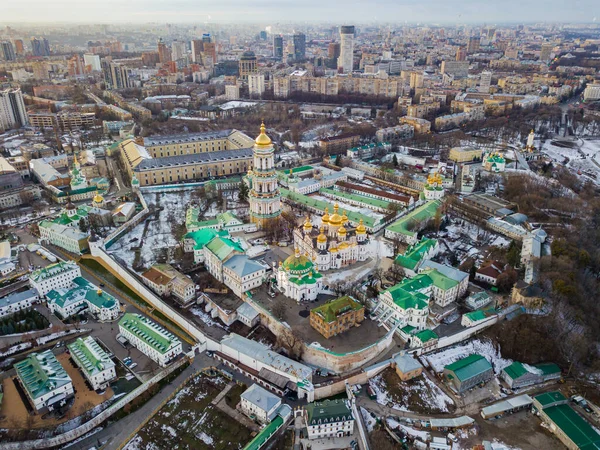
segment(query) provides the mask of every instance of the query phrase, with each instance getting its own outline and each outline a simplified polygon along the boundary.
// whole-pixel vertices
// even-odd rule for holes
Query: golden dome
[[[358,226],[356,229],[356,233],[361,234],[365,234],[366,232],[366,227],[364,226],[363,219],[361,218]]]
[[[346,242],[342,242],[338,247],[340,251],[348,248],[349,246],[350,245]]]
[[[346,235],[347,231],[346,228],[342,225],[337,231],[338,235]]]
[[[255,144],[259,146],[267,146],[272,144],[272,142],[270,138],[266,135],[266,129],[264,123],[262,123],[260,128],[260,132],[259,136],[255,139]]]
[[[317,238],[317,242],[320,243],[326,243],[327,239],[324,233],[324,228],[322,225],[320,228],[320,233]]]
[[[330,225],[338,226],[342,225],[342,222],[343,218],[338,213],[339,205],[335,202],[334,209],[334,214],[330,216],[329,221]]]
[[[330,219],[330,217],[328,213],[328,207],[326,207],[325,210],[324,214],[321,219],[321,222],[324,224],[328,224]]]
[[[104,201],[103,197],[99,194],[95,194],[97,195],[93,198],[93,202],[96,203],[102,203]]]
[[[312,230],[313,225],[312,224],[308,215],[307,214],[306,220],[303,226],[303,227],[305,231],[309,231]]]
[[[342,216],[343,225],[344,224],[346,224],[348,220],[348,218],[346,214],[346,212],[344,209]]]
[[[332,253],[337,253],[338,251],[339,250],[335,247],[332,247],[328,250]]]

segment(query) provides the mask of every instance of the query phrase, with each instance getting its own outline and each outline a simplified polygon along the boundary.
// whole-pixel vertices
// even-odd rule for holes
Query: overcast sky
[[[232,23],[251,22],[265,24],[286,22],[368,23],[377,21],[394,23],[415,22],[464,23],[468,22],[489,23],[518,22],[590,22],[599,8],[599,0],[440,0],[346,0],[114,0],[2,0],[0,8],[0,23],[17,22],[81,22],[98,23],[125,22],[196,23],[211,22]]]

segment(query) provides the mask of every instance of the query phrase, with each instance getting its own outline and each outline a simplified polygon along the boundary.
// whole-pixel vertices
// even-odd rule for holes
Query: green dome
[[[297,256],[293,255],[287,258],[284,262],[283,267],[291,272],[298,273],[307,273],[313,269],[313,264],[311,260],[307,257],[302,255]]]

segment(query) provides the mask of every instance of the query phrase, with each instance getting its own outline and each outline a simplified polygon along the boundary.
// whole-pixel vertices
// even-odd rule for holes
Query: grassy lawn
[[[202,375],[198,375],[188,382],[138,433],[133,441],[139,449],[148,448],[218,450],[241,449],[251,438],[251,431],[243,425],[233,420],[224,413],[214,407],[210,403],[226,385],[226,381],[222,378],[209,378]]]

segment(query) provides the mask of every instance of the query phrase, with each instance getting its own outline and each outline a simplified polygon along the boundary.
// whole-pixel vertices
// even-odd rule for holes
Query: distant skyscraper
[[[203,42],[204,54],[211,57],[213,65],[217,63],[217,52],[216,43],[211,41],[212,42],[205,41]],[[204,65],[208,65],[205,62]]]
[[[551,59],[551,55],[553,48],[553,44],[551,43],[543,43],[541,46],[540,57],[540,61],[544,61],[546,62],[550,60]]]
[[[239,61],[239,75],[241,79],[247,80],[249,75],[258,72],[257,63],[257,59],[254,52],[248,51],[243,53],[243,54]]]
[[[470,36],[469,39],[467,47],[467,53],[470,54],[478,52],[480,48],[480,36]]]
[[[159,62],[162,64],[171,61],[171,52],[167,45],[163,42],[162,38],[160,38],[158,42],[157,46],[159,57]]]
[[[277,35],[273,37],[273,56],[280,59],[283,58],[283,53],[284,49],[283,38],[281,35]]]
[[[101,64],[107,89],[119,89],[133,87],[129,79],[129,68],[122,64],[113,62],[109,59],[104,59]]]
[[[328,46],[328,58],[337,62],[338,57],[339,59],[340,53],[340,43],[336,42],[330,42]]]
[[[483,71],[480,76],[480,81],[479,92],[482,93],[489,93],[490,87],[491,86],[492,72],[488,71]]]
[[[201,63],[202,59],[201,55],[204,50],[204,44],[202,40],[192,40],[191,43],[192,61],[195,63]]]
[[[9,41],[3,41],[1,42],[0,43],[0,56],[6,61],[12,61],[16,60],[16,56],[12,43]]]
[[[263,30],[264,31],[260,31],[260,39],[266,41],[267,39],[267,32]]]
[[[338,58],[338,70],[340,70],[344,73],[351,73],[353,69],[354,36],[355,30],[355,26],[342,26],[340,29],[340,55]]]
[[[90,53],[86,53],[85,55],[84,53],[84,64],[86,67],[89,66],[91,71],[99,71],[101,70],[101,66],[100,59],[99,55],[95,55]]]
[[[177,61],[181,59],[185,56],[185,44],[184,42],[176,40],[172,42],[171,47],[171,57],[172,61]]]
[[[210,34],[211,33],[204,33],[202,36],[202,41],[205,42],[209,43],[213,42],[213,40]]]
[[[466,59],[467,52],[465,47],[461,46],[460,48],[459,46],[456,52],[456,61],[465,61]]]
[[[19,39],[18,39],[14,41],[16,53],[18,56],[24,55],[25,52],[23,40]]]
[[[3,91],[0,91],[0,129],[19,128],[25,126],[29,123],[21,90],[17,88],[15,89],[7,89]]]
[[[35,37],[31,39],[32,51],[33,56],[50,56],[50,48],[48,40],[45,38],[39,38],[39,39]]]
[[[294,54],[294,59],[297,61],[301,61],[305,59],[306,55],[306,38],[305,34],[301,33],[293,34]]]

